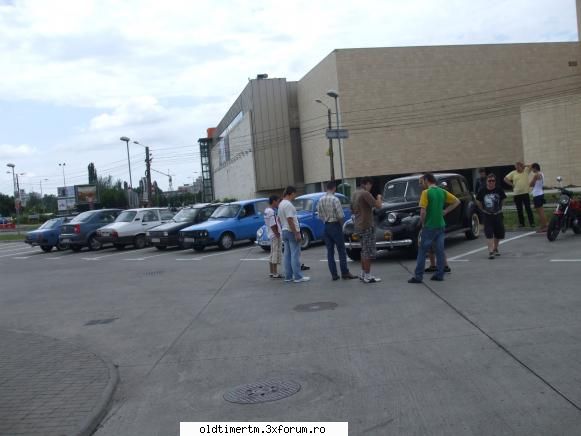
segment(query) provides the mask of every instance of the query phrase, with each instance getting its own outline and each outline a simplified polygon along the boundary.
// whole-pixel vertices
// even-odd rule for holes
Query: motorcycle
[[[573,192],[562,187],[562,177],[558,176],[557,180],[559,183],[559,188],[557,188],[561,193],[556,208],[548,226],[547,233],[547,237],[549,241],[555,241],[560,232],[564,232],[570,227],[576,235],[581,233],[581,201],[573,198]]]

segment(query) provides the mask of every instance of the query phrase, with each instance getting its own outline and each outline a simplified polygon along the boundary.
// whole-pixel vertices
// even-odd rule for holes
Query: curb
[[[90,352],[101,360],[108,367],[109,373],[109,382],[102,394],[101,398],[97,403],[92,413],[84,419],[80,429],[76,434],[76,436],[89,436],[93,434],[110,409],[113,402],[113,396],[119,382],[119,376],[117,367],[110,361],[97,354]]]

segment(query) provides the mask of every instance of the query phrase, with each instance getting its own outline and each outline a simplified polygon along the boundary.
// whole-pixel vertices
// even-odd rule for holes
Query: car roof
[[[398,178],[389,180],[387,183],[404,181],[415,180],[416,180],[424,174],[421,173]],[[445,178],[456,177],[464,177],[459,174],[455,173],[433,173],[434,176],[437,180]]]
[[[150,208],[139,208],[127,209],[124,211],[140,211],[157,210],[169,210],[168,208],[158,207],[152,207]]]
[[[241,200],[229,203],[223,203],[227,205],[230,204],[235,204],[244,205],[261,201],[268,201],[268,199],[266,198],[256,198],[258,199],[245,200]]]
[[[306,194],[296,197],[296,199],[315,199],[315,200],[320,198],[326,194],[326,192],[319,192],[315,193],[312,193]],[[336,195],[343,196],[343,194],[339,192],[336,192]]]
[[[219,206],[225,203],[217,202],[219,203],[199,203],[188,207],[194,209],[207,207],[210,206]]]

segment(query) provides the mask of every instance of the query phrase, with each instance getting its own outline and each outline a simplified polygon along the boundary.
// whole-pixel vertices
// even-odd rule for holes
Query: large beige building
[[[329,143],[325,136],[327,125],[327,109],[314,100],[319,99],[334,111],[336,103],[326,94],[331,88],[338,92],[342,127],[349,130],[351,136],[343,141],[342,148],[334,141],[334,170],[338,180],[342,175],[353,186],[361,176],[376,176],[381,182],[396,175],[427,171],[458,171],[470,177],[476,168],[485,167],[502,175],[515,161],[540,162],[548,181],[561,174],[567,183],[581,185],[581,44],[577,42],[547,43],[343,49],[333,51],[297,82],[262,77],[251,81],[218,126],[213,142],[211,156],[216,197],[234,196],[238,198],[263,195],[281,189],[287,184],[294,184],[307,191],[320,190],[322,182],[330,179]],[[225,152],[225,142],[230,134],[230,148],[237,153]],[[340,154],[344,164],[340,168]]]

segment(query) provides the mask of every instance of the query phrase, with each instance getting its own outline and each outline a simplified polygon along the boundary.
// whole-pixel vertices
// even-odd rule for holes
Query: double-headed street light
[[[59,167],[63,168],[62,169],[63,177],[63,185],[66,189],[66,186],[65,169],[66,163],[62,162],[64,163],[58,163]]]
[[[125,136],[120,137],[120,140],[126,142],[127,152],[128,163],[129,171],[130,187],[132,191],[132,182],[131,167],[130,162],[129,145],[130,138]]]
[[[336,112],[336,116],[337,130],[341,129],[340,115],[338,97],[339,99],[339,93],[335,90],[331,89],[327,91],[327,96],[334,98],[335,102]],[[342,157],[343,153],[343,149],[342,140],[340,136],[338,137],[339,147],[339,151],[340,165],[342,185],[342,192],[344,195],[344,188],[345,184],[344,175],[343,159]]]

